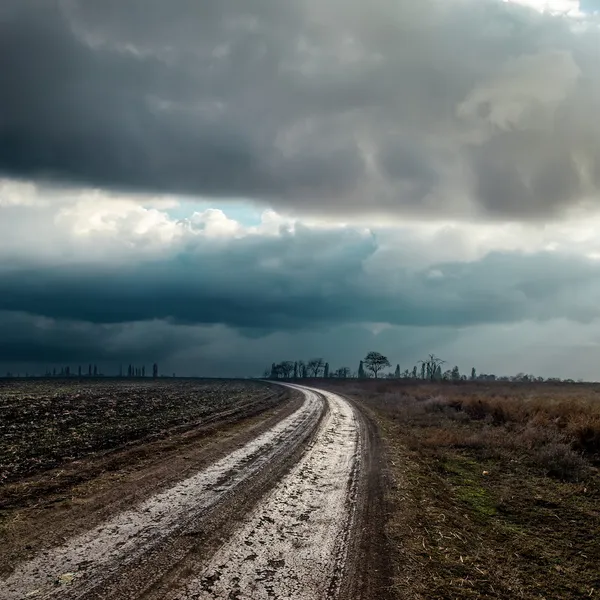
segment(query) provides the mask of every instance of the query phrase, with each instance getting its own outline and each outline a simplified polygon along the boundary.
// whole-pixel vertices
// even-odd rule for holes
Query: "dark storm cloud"
[[[349,230],[323,232],[300,228],[294,233],[271,238],[249,237],[229,241],[227,247],[190,247],[179,255],[122,266],[80,265],[55,267],[45,266],[6,270],[0,279],[0,310],[21,311],[50,318],[104,324],[162,320],[191,325],[221,324],[253,337],[280,330],[295,331],[346,324],[370,322],[398,325],[463,327],[468,325],[563,318],[586,322],[600,315],[600,309],[586,298],[595,298],[600,291],[600,267],[585,259],[545,253],[534,255],[492,253],[477,262],[437,264],[426,269],[412,270],[398,257],[398,267],[383,273],[377,270],[377,240]]]
[[[279,93],[273,77],[279,58],[275,44],[282,31],[264,40],[262,33],[236,32],[232,25],[232,40],[227,35],[229,19],[244,21],[244,10],[228,12],[212,3],[175,2],[165,16],[160,4],[121,3],[96,9],[93,3],[69,7],[68,3],[20,1],[6,5],[0,24],[0,166],[7,173],[24,178],[46,176],[65,181],[111,186],[229,195],[271,196],[307,184],[342,191],[359,177],[360,165],[354,149],[326,142],[289,160],[282,160],[272,147],[284,106],[271,106],[264,99],[271,89],[278,102],[291,101],[292,89]],[[232,55],[219,61],[212,56],[219,43],[233,43]],[[164,47],[171,35],[176,48]],[[149,50],[134,44],[152,44]],[[277,10],[278,17],[284,17],[285,10]]]
[[[469,194],[478,213],[497,217],[536,218],[554,214],[600,188],[596,96],[598,80],[593,32],[574,34],[559,20],[494,0],[462,2],[378,0],[372,3],[303,0],[298,2],[222,0],[194,1],[3,0],[0,17],[0,171],[13,177],[54,179],[64,183],[126,189],[157,190],[225,197],[238,196],[265,201],[281,208],[338,214],[372,211],[456,214]],[[454,173],[452,192],[448,191],[447,173]]]
[[[170,327],[163,323],[156,322],[101,325],[66,319],[54,320],[16,311],[0,311],[0,328],[2,332],[0,339],[0,363],[49,365],[79,362],[111,362],[148,360],[148,356],[158,360],[177,352],[184,352],[192,346],[197,347],[202,345],[201,340],[191,332],[182,328]]]

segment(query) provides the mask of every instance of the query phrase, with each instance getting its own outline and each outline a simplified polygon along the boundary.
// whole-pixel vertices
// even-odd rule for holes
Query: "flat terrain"
[[[26,598],[179,600],[229,598],[320,600],[518,598],[534,599],[593,598],[600,595],[600,386],[575,384],[435,383],[398,380],[314,380],[287,382],[192,380],[5,382],[0,397],[3,413],[1,451],[3,484],[0,489],[0,599],[7,600]]]
[[[380,598],[381,576],[369,568],[374,562],[372,536],[365,519],[371,503],[368,485],[369,444],[365,424],[353,405],[335,394],[301,387],[254,382],[112,382],[40,382],[36,390],[12,384],[3,404],[10,407],[12,442],[5,450],[8,468],[1,494],[4,503],[0,533],[0,597],[4,600],[27,598],[235,598]],[[70,442],[43,434],[46,451],[34,447],[26,425],[31,414],[40,415],[37,432],[70,421],[64,431],[95,430],[84,442],[74,433]],[[98,405],[116,407],[119,416],[103,420]],[[32,455],[41,459],[33,469]]]
[[[273,390],[258,382],[246,381],[190,380],[148,380],[111,379],[19,380],[0,380],[0,481],[6,483],[40,471],[59,466],[69,461],[119,447],[125,444],[171,433],[178,427],[190,429],[210,421],[217,421],[230,414],[245,414],[263,408],[275,399]]]
[[[393,568],[393,597],[412,599],[523,598],[532,599],[600,598],[600,386],[583,384],[544,384],[467,382],[460,384],[382,380],[326,382],[327,387],[353,399],[375,420],[384,448],[383,476],[386,480],[385,532]]]

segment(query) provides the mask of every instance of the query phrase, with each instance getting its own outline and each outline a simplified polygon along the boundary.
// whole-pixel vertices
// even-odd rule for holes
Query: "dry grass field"
[[[386,532],[394,567],[394,597],[414,599],[521,598],[533,599],[600,598],[600,386],[581,384],[442,383],[436,384],[386,380],[353,381],[327,384],[362,405],[379,425],[385,448],[387,489]]]

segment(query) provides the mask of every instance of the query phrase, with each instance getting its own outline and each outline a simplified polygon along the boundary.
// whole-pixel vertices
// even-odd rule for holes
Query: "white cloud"
[[[581,15],[579,0],[502,0],[505,2],[517,4],[531,8],[541,12],[546,12],[557,15],[576,16]]]
[[[352,230],[364,236],[375,236],[378,249],[365,265],[369,271],[393,273],[399,265],[418,270],[438,263],[476,261],[495,251],[533,253],[544,251],[594,258],[600,255],[600,213],[589,208],[570,211],[564,220],[545,224],[531,223],[483,223],[454,220],[423,221],[419,220],[364,219],[339,222],[331,218],[292,218],[264,208],[258,224],[248,225],[227,214],[227,206],[194,212],[183,218],[169,216],[172,199],[108,194],[99,191],[77,190],[62,191],[4,180],[0,188],[6,201],[0,205],[0,260],[22,259],[67,262],[140,260],[178,252],[193,240],[218,240],[222,243],[249,236],[272,236],[293,235],[298,226],[320,231]],[[181,215],[186,205],[182,204],[177,211]]]

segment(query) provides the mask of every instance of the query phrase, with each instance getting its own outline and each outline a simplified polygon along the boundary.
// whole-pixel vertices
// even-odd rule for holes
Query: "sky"
[[[298,0],[292,3],[276,0],[2,0],[0,12],[0,372],[31,372],[95,362],[108,375],[121,365],[158,363],[162,373],[197,376],[258,376],[274,361],[324,357],[335,368],[348,365],[354,371],[367,351],[380,351],[404,371],[431,352],[464,371],[600,379],[600,0],[372,0]]]

